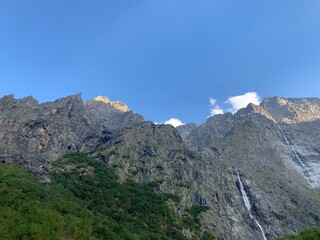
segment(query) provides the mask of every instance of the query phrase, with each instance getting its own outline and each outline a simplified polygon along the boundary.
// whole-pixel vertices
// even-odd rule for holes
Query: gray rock
[[[40,104],[36,100],[31,97],[20,99],[15,99],[13,95],[4,96],[0,101],[0,160],[7,162],[14,162],[33,170],[41,166],[49,165],[51,161],[68,152],[75,152],[98,146],[108,140],[114,132],[123,128],[143,121],[142,117],[132,112],[122,112],[109,105],[100,102],[90,103],[90,100],[84,104],[79,94],[51,102]]]
[[[188,123],[177,127],[176,128],[178,131],[183,140],[185,140],[192,131],[192,130],[196,128],[198,126],[194,123]]]

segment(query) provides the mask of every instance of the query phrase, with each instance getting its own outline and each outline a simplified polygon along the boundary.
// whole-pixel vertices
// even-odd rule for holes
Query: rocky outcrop
[[[85,110],[85,117],[88,121],[89,125],[92,125],[94,129],[99,128],[103,131],[105,129],[111,130],[113,131],[121,129],[144,121],[144,118],[142,116],[131,111],[126,111],[120,110],[109,103],[102,101],[97,101],[95,97],[95,99],[85,101],[83,105]]]
[[[308,122],[320,119],[320,99],[316,98],[287,98],[276,97],[272,98],[268,98],[264,99],[260,105],[265,111],[269,112],[276,121],[276,122],[281,123],[279,122],[287,123]]]
[[[4,96],[0,101],[0,160],[7,162],[14,162],[36,171],[44,172],[51,161],[66,153],[80,151],[97,146],[108,140],[116,131],[143,121],[142,117],[130,111],[124,113],[105,103],[90,101],[83,103],[80,94],[59,99],[54,102],[39,104],[36,100],[31,97],[20,99],[15,99],[13,95]]]
[[[184,124],[177,127],[176,128],[178,131],[183,140],[185,140],[192,131],[194,129],[197,127],[197,124],[193,123],[186,123],[188,124]]]

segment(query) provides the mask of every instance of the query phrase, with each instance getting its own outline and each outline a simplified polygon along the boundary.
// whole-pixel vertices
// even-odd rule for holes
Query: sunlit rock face
[[[317,98],[287,98],[276,97],[272,98],[266,98],[260,105],[265,111],[272,115],[275,120],[280,123],[280,122],[289,123],[308,122],[320,119],[320,100]]]
[[[120,101],[110,101],[110,99],[108,97],[104,96],[98,96],[92,100],[94,100],[94,101],[98,102],[102,102],[106,104],[108,104],[112,106],[118,110],[122,112],[126,112],[130,111],[129,107],[124,103]]]

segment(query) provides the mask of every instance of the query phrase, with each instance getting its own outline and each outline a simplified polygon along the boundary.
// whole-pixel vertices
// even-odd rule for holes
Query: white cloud
[[[218,105],[216,106],[213,108],[212,107],[210,114],[211,112],[211,116],[219,114],[223,114],[224,112],[224,110],[220,107]]]
[[[164,122],[164,124],[169,124],[173,126],[173,127],[177,127],[185,124],[186,123],[182,123],[179,119],[175,118],[170,118],[170,119]]]
[[[229,97],[227,101],[225,102],[232,105],[232,108],[229,110],[234,113],[238,111],[239,109],[244,108],[250,103],[257,105],[260,103],[260,99],[259,95],[255,92],[248,92],[242,95]]]
[[[209,101],[212,106],[216,104],[217,100],[212,98],[210,98]]]
[[[209,99],[210,105],[210,116],[212,116],[218,114],[223,114],[224,112],[224,110],[218,105],[217,104],[217,100],[213,98],[211,98]]]

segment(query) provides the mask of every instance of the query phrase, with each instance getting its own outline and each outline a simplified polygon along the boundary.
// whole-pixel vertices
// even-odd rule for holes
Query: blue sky
[[[106,95],[112,100],[120,100],[127,103],[131,109],[143,115],[146,119],[161,122],[173,117],[179,118],[184,122],[204,123],[213,108],[210,104],[210,99],[224,111],[232,110],[232,106],[226,103],[229,97],[242,95],[248,92],[256,92],[261,99],[271,96],[298,97],[320,97],[320,0],[248,0],[244,1],[232,0],[148,0],[144,1],[134,0],[69,1],[51,0],[1,0],[0,5],[0,95],[14,93],[19,98],[30,95],[44,102],[80,92],[85,100],[100,95]]]

